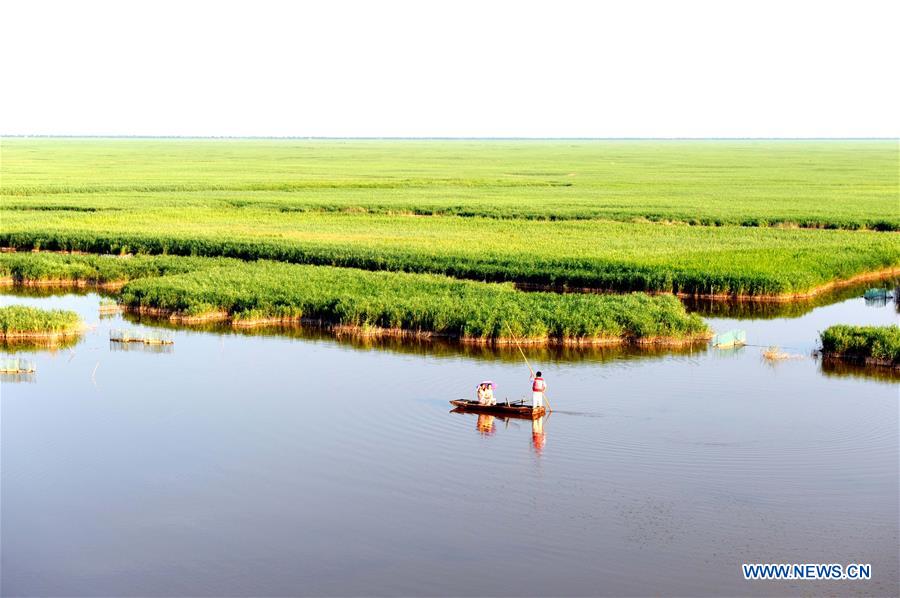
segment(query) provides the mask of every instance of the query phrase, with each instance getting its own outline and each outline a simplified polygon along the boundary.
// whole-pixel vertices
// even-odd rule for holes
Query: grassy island
[[[821,334],[822,352],[828,358],[832,358],[878,365],[900,368],[900,326],[862,326],[836,325],[828,328]]]
[[[78,314],[72,311],[60,310],[49,310],[17,305],[0,307],[0,340],[52,340],[56,338],[78,334],[83,329],[83,324]]]
[[[302,322],[354,332],[389,335],[440,336],[475,342],[504,342],[516,338],[533,343],[568,344],[656,343],[677,344],[707,338],[710,331],[699,316],[688,314],[680,301],[671,296],[652,296],[641,293],[624,295],[566,294],[521,291],[508,283],[490,283],[460,280],[438,275],[394,272],[372,272],[358,269],[290,264],[263,260],[247,261],[224,258],[188,258],[168,256],[123,257],[61,254],[0,253],[0,275],[24,284],[63,279],[69,273],[78,272],[82,279],[100,281],[112,276],[121,283],[119,302],[129,310],[166,317],[184,323],[225,320],[244,326],[282,322]],[[28,266],[32,260],[40,261],[39,267]]]

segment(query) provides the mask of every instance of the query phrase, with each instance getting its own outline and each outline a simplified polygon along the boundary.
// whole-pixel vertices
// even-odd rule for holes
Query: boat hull
[[[457,408],[455,410],[482,413],[510,417],[516,417],[530,419],[535,419],[545,415],[545,407],[534,408],[521,402],[509,404],[505,402],[492,405],[481,405],[477,401],[463,400],[451,400],[450,404]]]

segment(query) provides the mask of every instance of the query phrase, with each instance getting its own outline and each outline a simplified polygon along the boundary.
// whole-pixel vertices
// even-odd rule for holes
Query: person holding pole
[[[533,400],[532,407],[536,409],[543,406],[544,398],[544,394],[547,387],[546,383],[542,377],[542,372],[538,371],[529,379],[532,383]]]
[[[516,345],[531,375],[533,398],[533,403],[532,408],[535,409],[539,407],[543,407],[543,404],[546,399],[545,391],[547,386],[542,377],[542,373],[539,371],[535,374],[516,336],[513,332],[508,322],[506,322],[507,329]],[[552,411],[552,408],[547,399],[548,409]]]

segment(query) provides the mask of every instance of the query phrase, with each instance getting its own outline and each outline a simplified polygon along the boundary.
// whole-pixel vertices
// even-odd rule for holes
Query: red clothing
[[[542,377],[534,377],[532,388],[533,392],[544,392],[546,389],[546,383]]]

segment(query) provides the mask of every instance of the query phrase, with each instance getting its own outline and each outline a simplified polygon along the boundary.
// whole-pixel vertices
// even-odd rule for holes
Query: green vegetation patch
[[[668,221],[708,225],[776,226],[900,230],[900,215],[896,206],[899,153],[894,140],[751,141],[553,140],[293,140],[3,139],[2,204],[5,210],[45,211],[150,210],[208,207],[216,209],[256,208],[274,211],[353,212],[471,216],[507,219],[598,219]]]
[[[365,271],[356,269],[219,258],[160,256],[123,257],[56,254],[0,254],[0,272],[31,272],[30,276],[58,279],[66,272],[77,271],[99,280],[104,276],[133,277],[121,290],[120,302],[133,310],[157,310],[187,318],[201,318],[210,314],[225,315],[235,321],[249,323],[271,320],[318,320],[323,324],[480,340],[509,339],[510,333],[536,342],[677,341],[707,337],[708,328],[698,316],[688,314],[679,300],[672,296],[533,293],[521,291],[511,285],[458,280],[439,275]],[[29,261],[39,262],[41,268],[28,269]]]
[[[202,316],[207,313],[224,312],[236,320],[300,319],[319,320],[330,324],[363,328],[377,328],[481,340],[508,338],[510,332],[533,341],[672,340],[705,335],[708,329],[698,316],[688,314],[676,297],[633,294],[624,296],[539,293],[521,292],[510,285],[461,281],[434,275],[360,271],[355,269],[285,264],[267,261],[236,262],[184,274],[133,281],[122,288],[122,301],[127,307],[160,309],[188,316]]]
[[[15,284],[32,284],[52,282],[79,284],[80,283],[99,284],[121,283],[137,278],[187,272],[199,268],[204,261],[190,258],[161,256],[135,256],[79,255],[43,253],[1,253],[0,258],[0,279],[9,279]]]
[[[24,249],[76,250],[84,252],[222,257],[446,275],[463,279],[610,290],[741,296],[801,295],[832,282],[900,266],[900,232],[900,220],[897,201],[899,153],[894,141],[516,141],[4,139],[0,201],[0,245]],[[117,281],[135,276],[97,263],[97,273],[70,271],[65,279]]]
[[[821,334],[822,350],[828,356],[842,357],[863,361],[871,361],[900,368],[900,326],[862,326],[836,325],[828,328]]]
[[[96,253],[136,253],[257,259],[380,270],[437,273],[460,278],[627,291],[671,292],[704,295],[777,295],[809,292],[816,287],[863,273],[900,266],[900,237],[895,233],[856,231],[693,226],[589,221],[546,222],[476,218],[294,213],[286,214],[255,210],[241,212],[200,209],[90,214],[67,212],[35,218],[30,214],[8,212],[4,216],[0,244],[25,249],[75,250]]]
[[[0,307],[0,335],[4,338],[20,338],[52,336],[74,334],[80,331],[82,324],[80,317],[74,311],[58,310],[50,310],[18,305]]]

